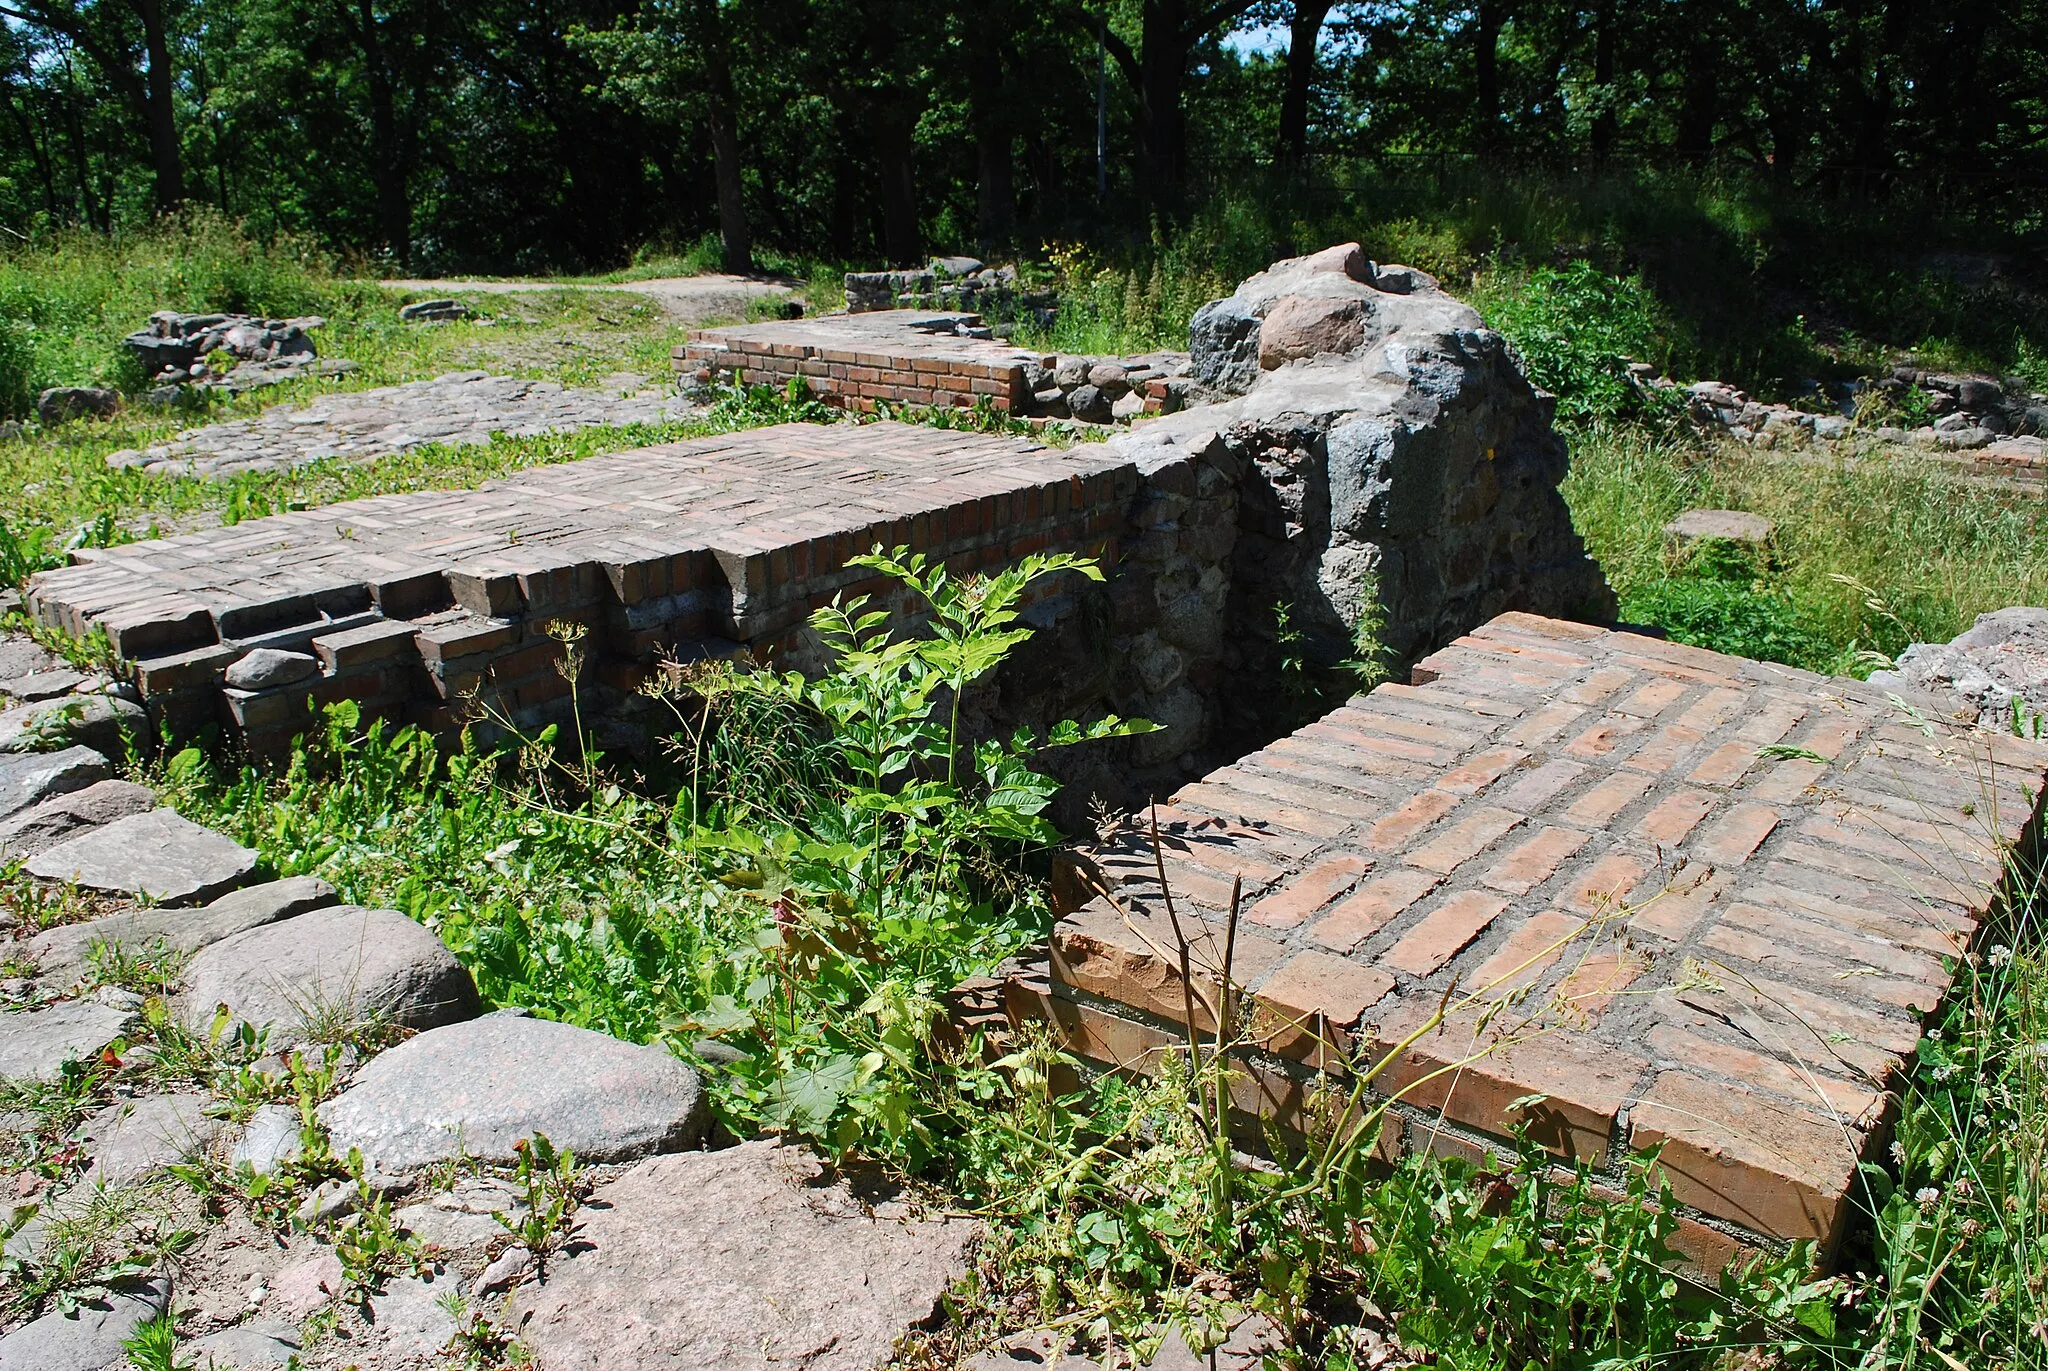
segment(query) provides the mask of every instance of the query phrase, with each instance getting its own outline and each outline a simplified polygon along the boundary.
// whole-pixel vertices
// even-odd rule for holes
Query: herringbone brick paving
[[[1697,1218],[1690,1237],[1705,1252],[1724,1240],[1839,1239],[1856,1186],[1856,1167],[1885,1137],[1887,1097],[1976,930],[1994,909],[2010,849],[2038,830],[2048,746],[1941,727],[1868,686],[1624,633],[1509,613],[1422,662],[1411,685],[1389,684],[1181,791],[1158,812],[1166,876],[1206,993],[1214,995],[1234,882],[1242,882],[1232,979],[1252,996],[1254,1069],[1239,1088],[1255,1111],[1303,1127],[1303,1067],[1345,1073],[1385,1059],[1376,1088],[1402,1093],[1410,1145],[1455,1152],[1505,1140],[1517,1124],[1559,1157],[1615,1171],[1621,1150],[1662,1146],[1660,1169]],[[1051,987],[1023,987],[1085,1053],[1127,1067],[1157,1054],[1187,1017],[1176,942],[1159,887],[1148,817],[1138,816],[1087,854],[1051,943]],[[1443,1003],[1449,1021],[1394,1052]]]

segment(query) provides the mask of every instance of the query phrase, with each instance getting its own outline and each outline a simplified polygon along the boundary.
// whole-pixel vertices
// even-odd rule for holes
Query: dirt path
[[[523,280],[395,279],[378,283],[394,289],[449,294],[510,294],[568,290],[635,293],[655,299],[670,316],[687,323],[714,318],[744,317],[750,300],[766,297],[788,297],[801,283],[782,278],[737,276],[714,273],[690,277],[670,277],[618,283],[562,282]]]

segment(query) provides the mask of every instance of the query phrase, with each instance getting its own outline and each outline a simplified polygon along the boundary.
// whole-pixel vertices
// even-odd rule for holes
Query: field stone
[[[40,392],[36,405],[37,418],[46,426],[53,426],[80,417],[110,417],[120,408],[121,398],[119,392],[110,389],[94,387],[51,387]]]
[[[48,879],[67,880],[94,889],[147,896],[162,905],[202,904],[246,883],[258,864],[257,854],[212,830],[191,822],[171,810],[160,809],[124,818],[61,843],[31,858],[26,867],[31,874]]]
[[[111,771],[104,755],[88,747],[75,746],[56,752],[0,756],[0,817],[9,816],[55,795],[77,791],[107,778]]]
[[[280,1164],[298,1157],[301,1146],[301,1121],[295,1108],[277,1104],[266,1104],[255,1110],[230,1154],[229,1163],[232,1168],[247,1164],[255,1174],[264,1175],[275,1171]]]
[[[65,1062],[91,1057],[121,1035],[133,1017],[130,1013],[91,1001],[66,1001],[33,1012],[0,1014],[0,1076],[44,1082],[58,1080]]]
[[[455,1272],[428,1272],[423,1278],[392,1280],[381,1293],[368,1300],[368,1318],[372,1331],[368,1339],[377,1349],[362,1362],[373,1367],[385,1358],[434,1358],[454,1337],[459,1329],[455,1317],[440,1303],[450,1292],[461,1293],[461,1279]]]
[[[58,697],[69,693],[88,679],[83,673],[69,668],[61,667],[32,673],[0,682],[0,693],[25,702],[32,702]]]
[[[324,1250],[276,1273],[270,1283],[270,1293],[265,1303],[273,1312],[291,1320],[302,1320],[322,1308],[345,1287],[345,1277],[339,1257],[330,1250]]]
[[[202,1113],[209,1097],[199,1094],[157,1095],[115,1104],[94,1120],[90,1131],[93,1160],[86,1180],[111,1185],[126,1184],[203,1153],[221,1131],[221,1122]]]
[[[963,1272],[972,1224],[912,1216],[893,1199],[872,1210],[806,1150],[758,1141],[715,1152],[653,1158],[596,1191],[580,1214],[571,1245],[550,1264],[545,1280],[520,1287],[513,1306],[513,1327],[541,1371],[748,1369],[802,1365],[809,1371],[866,1371],[890,1361],[896,1340],[933,1317],[949,1284]]]
[[[256,648],[231,664],[225,672],[224,682],[227,687],[242,690],[259,691],[298,683],[319,674],[319,662],[313,655],[270,648]]]
[[[272,1319],[254,1321],[225,1329],[191,1341],[180,1347],[179,1365],[190,1365],[196,1371],[254,1371],[258,1368],[289,1366],[304,1351],[301,1336],[292,1324]]]
[[[272,1047],[303,1041],[309,1020],[335,1016],[349,1028],[428,1030],[473,1016],[480,1006],[469,973],[431,931],[398,911],[342,905],[319,909],[236,933],[201,950],[188,967],[184,1012],[190,1025],[204,1027],[223,1004],[234,1021],[272,1026]]]
[[[78,1308],[70,1313],[52,1312],[0,1339],[0,1371],[100,1371],[109,1366],[128,1364],[123,1344],[140,1325],[164,1314],[170,1302],[170,1280],[161,1277],[146,1284],[124,1288]]]
[[[48,798],[0,822],[0,856],[22,857],[35,855],[85,829],[94,828],[156,808],[156,796],[149,787],[122,780],[104,780],[80,790]]]
[[[320,1108],[319,1118],[338,1154],[357,1146],[372,1167],[398,1174],[463,1154],[496,1164],[515,1161],[514,1143],[538,1133],[587,1162],[618,1162],[692,1146],[701,1134],[708,1105],[697,1073],[660,1048],[637,1046],[585,1029],[546,1020],[494,1014],[423,1034],[372,1059],[349,1089]]]
[[[1761,548],[1767,546],[1775,536],[1776,524],[1767,517],[1742,511],[1706,509],[1687,509],[1663,526],[1667,541],[1681,549],[1696,541],[1710,539],[1742,543]]]
[[[28,703],[0,712],[0,753],[29,753],[53,750],[50,743],[67,741],[105,753],[124,752],[132,739],[137,747],[146,744],[150,733],[146,713],[139,704],[114,694],[83,694]]]
[[[1113,416],[1113,402],[1102,390],[1091,384],[1081,384],[1068,393],[1067,399],[1070,414],[1074,419],[1091,423],[1109,423]]]
[[[171,950],[191,953],[243,931],[340,903],[336,889],[321,879],[301,876],[235,890],[200,908],[149,908],[123,912],[86,922],[47,930],[30,941],[29,952],[44,973],[67,973],[84,966],[93,941],[141,949],[160,941]]]

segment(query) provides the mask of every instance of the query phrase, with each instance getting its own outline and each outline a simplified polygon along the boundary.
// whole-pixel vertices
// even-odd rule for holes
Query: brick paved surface
[[[971,407],[986,398],[996,410],[1021,412],[1031,397],[1024,370],[1027,361],[1050,369],[1054,357],[1000,342],[955,335],[951,326],[968,316],[930,311],[888,310],[804,320],[693,330],[688,343],[674,349],[674,361],[686,384],[730,372],[747,384],[782,386],[801,376],[814,393],[845,407],[868,410],[878,401],[944,407]]]
[[[846,560],[878,544],[931,552],[963,570],[995,567],[1047,546],[1099,551],[1116,536],[1139,478],[1133,465],[1083,448],[1063,452],[1015,439],[897,424],[791,425],[541,467],[473,491],[382,496],[261,519],[191,535],[81,552],[82,563],[37,576],[27,600],[42,621],[81,633],[99,627],[133,666],[147,702],[183,722],[205,722],[223,696],[233,725],[253,737],[287,738],[306,700],[346,699],[442,725],[457,699],[476,697],[510,715],[543,713],[569,695],[548,625],[573,620],[591,632],[587,653],[604,679],[628,688],[657,651],[716,640],[774,649],[836,593],[888,588]],[[254,694],[220,689],[224,666],[255,645],[310,649],[322,659],[324,675],[301,686]]]
[[[1855,1196],[1857,1162],[1883,1145],[1889,1091],[1951,979],[1945,969],[1992,909],[2006,849],[2039,824],[2048,745],[1919,726],[1874,688],[1634,635],[1509,613],[1423,661],[1412,685],[1389,684],[1181,791],[1159,810],[1166,871],[1203,992],[1213,998],[1233,880],[1243,883],[1232,979],[1252,995],[1250,1070],[1238,1086],[1242,1108],[1301,1127],[1310,1068],[1347,1071],[1384,1061],[1376,1086],[1403,1098],[1386,1145],[1480,1155],[1519,1123],[1557,1156],[1614,1171],[1620,1149],[1663,1145],[1662,1170],[1691,1214],[1682,1241],[1704,1265],[1758,1239],[1838,1239]],[[1076,1050],[1101,1062],[1143,1068],[1186,1019],[1175,938],[1158,887],[1149,832],[1134,821],[1082,858],[1063,880],[1049,973],[1012,977],[1013,1009],[1057,1018]],[[1449,993],[1449,1021],[1401,1047]]]

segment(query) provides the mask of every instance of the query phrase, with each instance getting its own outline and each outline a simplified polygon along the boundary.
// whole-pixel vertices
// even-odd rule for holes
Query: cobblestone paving
[[[279,405],[256,417],[192,429],[161,445],[110,454],[110,466],[140,466],[154,474],[220,477],[244,471],[284,470],[332,457],[366,461],[429,443],[486,444],[495,432],[520,437],[598,426],[660,421],[683,413],[688,403],[669,390],[648,389],[644,378],[630,374],[610,378],[606,389],[573,389],[554,383],[464,371],[410,384],[321,397],[303,406]]]
[[[1681,1241],[1703,1265],[1757,1239],[1817,1239],[1825,1253],[1844,1231],[1860,1159],[1882,1143],[1890,1091],[1952,979],[1942,960],[1968,948],[2005,878],[2004,853],[2039,821],[2048,746],[1923,724],[1872,687],[1628,634],[1510,613],[1422,662],[1413,685],[1390,684],[1181,791],[1159,813],[1169,886],[1211,998],[1234,880],[1243,884],[1232,979],[1253,995],[1256,1051],[1240,1106],[1301,1125],[1309,1067],[1342,1072],[1393,1054],[1375,1087],[1404,1094],[1407,1145],[1482,1157],[1519,1123],[1557,1156],[1603,1167],[1618,1187],[1617,1152],[1664,1144],[1661,1168],[1692,1215]],[[1186,1005],[1148,828],[1133,823],[1079,866],[1051,947],[1050,981],[1025,971],[1011,989],[1062,1023],[1073,1046],[1099,1061],[1138,1065],[1177,1038]],[[1450,1021],[1401,1047],[1449,995]]]

